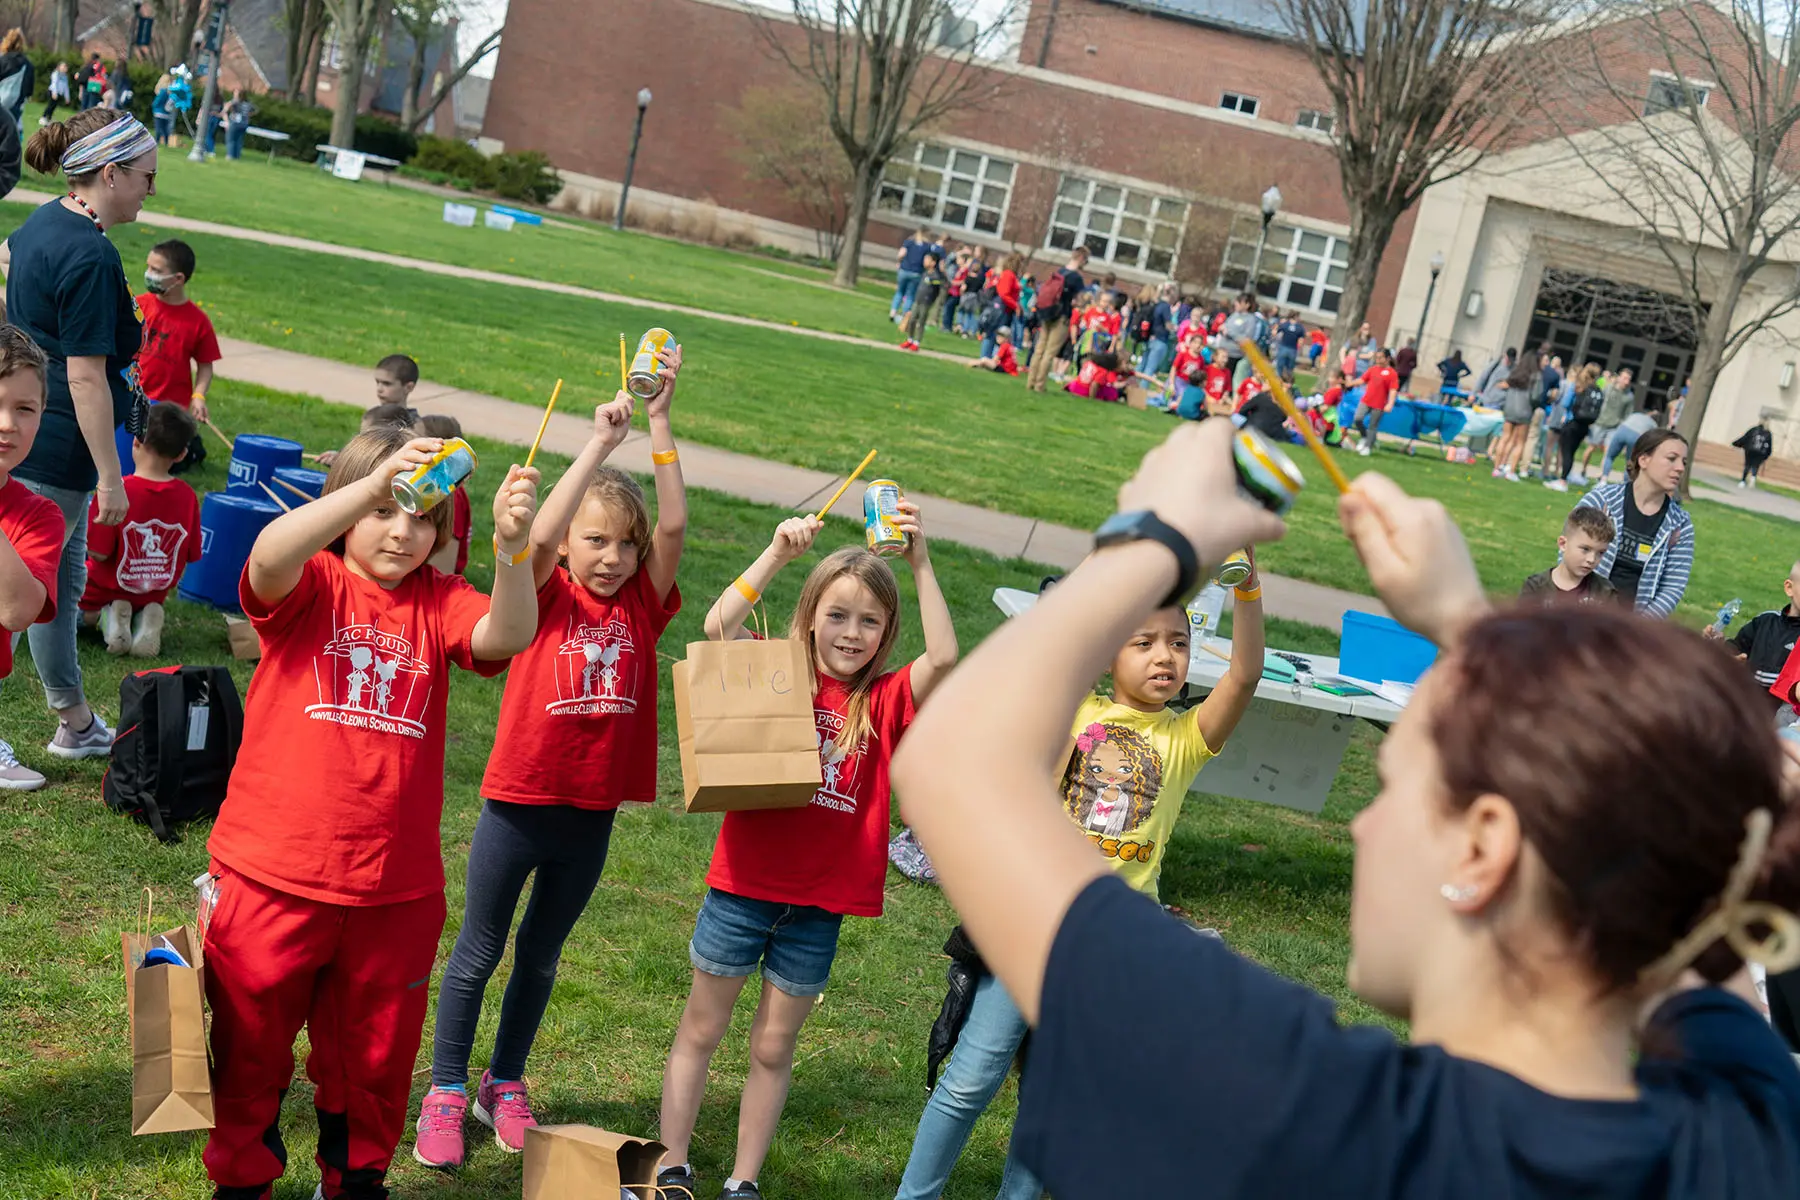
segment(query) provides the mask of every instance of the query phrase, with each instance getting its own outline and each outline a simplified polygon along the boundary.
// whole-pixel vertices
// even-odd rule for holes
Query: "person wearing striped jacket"
[[[1589,491],[1577,505],[1602,509],[1611,517],[1618,535],[1596,569],[1642,614],[1662,618],[1670,617],[1684,594],[1693,561],[1694,543],[1692,521],[1677,499],[1678,488],[1686,468],[1687,442],[1681,435],[1670,429],[1653,429],[1642,435],[1631,449],[1625,482],[1599,486]]]

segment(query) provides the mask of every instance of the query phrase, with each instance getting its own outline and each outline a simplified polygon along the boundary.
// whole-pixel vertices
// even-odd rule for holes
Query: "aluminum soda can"
[[[898,529],[899,503],[903,493],[897,482],[881,478],[869,484],[864,495],[864,510],[867,545],[872,552],[883,557],[898,555],[906,550],[910,542],[909,536]]]
[[[662,366],[657,355],[673,342],[673,336],[668,330],[658,327],[649,330],[642,336],[628,370],[625,385],[627,391],[637,399],[648,400],[656,396],[661,389],[663,381],[658,372]]]
[[[408,513],[416,514],[428,511],[450,496],[456,487],[471,475],[477,464],[475,453],[467,442],[460,438],[444,439],[443,447],[425,464],[393,480],[392,491],[396,502]]]
[[[1215,580],[1221,587],[1236,588],[1248,581],[1253,571],[1247,552],[1239,549],[1227,556],[1215,576]]]
[[[1288,455],[1267,438],[1253,429],[1246,427],[1236,431],[1233,443],[1233,456],[1242,492],[1277,515],[1286,515],[1304,486],[1304,478]]]

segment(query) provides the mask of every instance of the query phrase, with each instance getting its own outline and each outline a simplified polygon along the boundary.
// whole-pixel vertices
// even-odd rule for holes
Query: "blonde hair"
[[[0,38],[0,54],[11,53],[25,49],[26,41],[22,28],[14,27],[7,31],[4,38]]]
[[[362,432],[350,439],[338,453],[331,466],[320,495],[327,495],[366,478],[382,463],[415,437],[408,427],[388,426]],[[432,554],[442,549],[453,535],[453,504],[440,502],[426,514],[436,531]],[[328,548],[341,557],[345,550],[345,538],[341,534]]]
[[[814,691],[817,692],[817,650],[814,638],[814,620],[826,589],[837,580],[849,576],[866,587],[888,618],[879,643],[866,665],[847,683],[851,693],[841,745],[856,750],[873,729],[869,711],[872,685],[883,672],[898,631],[899,588],[894,573],[884,560],[860,546],[845,546],[829,554],[808,574],[791,620],[789,636],[805,643],[814,674]]]

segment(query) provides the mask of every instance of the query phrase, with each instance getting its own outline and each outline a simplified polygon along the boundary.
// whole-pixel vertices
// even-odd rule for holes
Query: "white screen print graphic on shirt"
[[[372,623],[356,624],[351,613],[351,623],[338,627],[313,661],[318,702],[305,708],[312,719],[421,739],[427,729],[423,719],[431,696],[431,665],[415,655],[413,643],[404,636],[404,625],[397,631],[385,631]]]
[[[548,714],[575,715],[602,713],[631,713],[637,711],[638,669],[636,646],[627,623],[615,617],[600,625],[578,624],[571,615],[567,633],[554,660],[557,698],[546,705]]]
[[[824,708],[815,708],[815,722],[821,756],[822,784],[811,803],[850,814],[857,813],[856,787],[860,771],[864,763],[867,740],[853,748],[842,744],[846,720],[844,715]]]
[[[187,531],[183,526],[156,519],[127,523],[119,534],[119,559],[115,577],[121,590],[134,593],[151,593],[168,589],[174,582],[177,564],[181,562]]]

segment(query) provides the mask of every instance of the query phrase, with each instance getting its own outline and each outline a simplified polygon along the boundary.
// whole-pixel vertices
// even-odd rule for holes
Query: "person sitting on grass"
[[[197,427],[185,454],[174,466],[176,475],[198,468],[207,458],[205,444],[196,431],[198,424],[210,421],[208,397],[214,378],[214,365],[222,356],[213,325],[199,305],[190,301],[186,289],[196,270],[196,254],[186,242],[174,238],[155,245],[146,256],[145,293],[136,298],[143,315],[142,341],[137,358],[140,384],[149,400],[190,409]]]
[[[377,403],[407,405],[420,379],[420,370],[416,360],[404,354],[392,354],[383,358],[377,365],[374,374]]]
[[[1597,572],[1596,568],[1614,540],[1615,530],[1611,519],[1602,509],[1579,506],[1569,513],[1557,542],[1560,558],[1556,566],[1526,578],[1521,588],[1520,598],[1546,604],[1612,601],[1618,593],[1609,580]]]
[[[1344,1025],[1335,1001],[1244,958],[1132,890],[1060,810],[1054,780],[1075,711],[1118,645],[1153,612],[1182,600],[1236,547],[1280,537],[1283,523],[1241,493],[1226,425],[1180,426],[1124,487],[1098,551],[1028,610],[993,632],[923,708],[893,763],[893,786],[971,940],[1034,1032],[1013,1139],[1017,1157],[1055,1197],[1151,1196],[1436,1198],[1463,1195],[1664,1200],[1794,1196],[1800,1173],[1800,1072],[1754,1002],[1745,956],[1771,972],[1795,965],[1800,836],[1793,763],[1739,672],[1692,632],[1604,605],[1494,612],[1449,512],[1372,472],[1357,478],[1338,510],[1378,595],[1399,621],[1439,645],[1439,658],[1379,749],[1379,794],[1353,821],[1349,988],[1406,1025],[1408,1044],[1370,1025]],[[1101,1114],[1108,1129],[1131,1130],[1130,1153],[1094,1131]],[[1605,712],[1604,728],[1569,715]]]
[[[64,521],[58,505],[38,495],[10,474],[27,457],[35,441],[47,401],[47,360],[42,350],[18,327],[0,324],[0,682],[12,672],[14,636],[33,625],[55,617],[59,563],[63,555]],[[32,791],[44,786],[46,776],[18,762],[11,744],[0,740],[0,791]]]
[[[982,368],[1012,376],[1019,374],[1019,368],[1015,352],[1011,344],[1011,335],[1009,330],[1002,328],[994,332],[995,352],[992,356],[969,361],[969,368]]]
[[[1587,493],[1577,505],[1598,508],[1610,517],[1618,536],[1596,569],[1642,614],[1662,618],[1671,616],[1685,593],[1695,554],[1693,521],[1680,502],[1678,490],[1686,467],[1687,442],[1677,431],[1654,428],[1639,438],[1630,450],[1626,483],[1600,485]]]
[[[1715,624],[1708,624],[1702,632],[1709,640],[1723,641],[1739,661],[1745,662],[1760,687],[1767,688],[1774,684],[1800,640],[1800,560],[1793,564],[1781,587],[1788,601],[1781,609],[1766,611],[1745,622],[1729,640]]]

